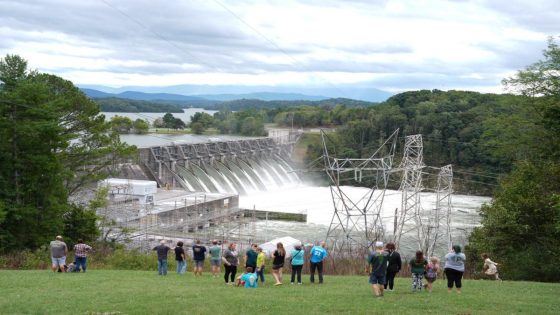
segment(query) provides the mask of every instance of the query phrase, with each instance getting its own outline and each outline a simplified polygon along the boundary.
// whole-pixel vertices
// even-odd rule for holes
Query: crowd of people
[[[263,285],[265,281],[265,268],[267,256],[261,247],[256,244],[251,244],[250,248],[243,254],[244,273],[236,278],[240,261],[236,243],[229,243],[223,251],[217,240],[212,240],[212,245],[208,249],[197,240],[192,247],[193,259],[193,272],[196,277],[202,275],[205,258],[209,255],[213,278],[217,277],[220,269],[220,264],[224,265],[224,280],[226,285],[243,285],[247,287],[257,287],[259,280]],[[315,273],[317,272],[319,279],[319,283],[323,283],[323,262],[327,256],[326,243],[322,242],[310,249],[310,282],[315,283]],[[302,271],[305,260],[305,250],[301,244],[297,244],[290,254],[291,278],[290,284],[302,285]],[[284,245],[280,241],[270,257],[272,261],[272,275],[275,286],[283,284],[283,270],[287,255]],[[152,249],[157,252],[158,262],[158,274],[164,276],[168,271],[168,254],[173,250],[162,239],[159,245]],[[174,250],[177,263],[177,274],[184,274],[186,270],[186,253],[183,242],[178,242]]]
[[[369,281],[372,286],[373,294],[377,297],[382,297],[386,289],[392,291],[394,286],[394,279],[396,274],[401,270],[402,264],[402,260],[393,243],[389,243],[384,247],[382,242],[375,242],[375,250],[370,253],[368,257],[368,271],[370,275]],[[426,258],[422,251],[417,251],[412,259],[407,263],[412,279],[411,288],[413,293],[424,289],[431,293],[433,289],[433,284],[442,273],[439,257],[434,256]],[[448,292],[452,292],[454,287],[457,293],[461,293],[463,275],[465,270],[466,257],[459,245],[454,245],[448,254],[444,257],[445,261],[443,272],[447,280],[447,284]],[[497,269],[498,264],[490,260],[487,254],[483,254],[484,264],[483,268],[485,275],[500,280]]]
[[[236,278],[240,261],[236,243],[229,243],[224,250],[217,240],[213,240],[211,246],[207,247],[201,244],[200,240],[196,240],[192,246],[193,268],[194,277],[202,276],[205,260],[209,256],[212,277],[218,277],[221,265],[224,266],[224,280],[226,285],[236,285],[251,288],[257,288],[260,280],[261,285],[265,283],[265,268],[267,256],[264,250],[256,244],[251,244],[250,248],[243,254],[244,272]],[[466,255],[462,253],[460,245],[454,245],[449,253],[445,255],[445,263],[442,270],[439,258],[435,256],[425,258],[423,251],[417,251],[414,257],[407,263],[411,276],[411,287],[413,293],[424,289],[432,293],[433,284],[442,273],[446,275],[448,291],[455,289],[457,293],[461,293],[462,279],[465,269]],[[369,282],[372,286],[374,296],[382,298],[385,290],[393,291],[395,277],[401,270],[403,265],[401,257],[393,243],[376,242],[374,248],[367,257]],[[66,266],[66,257],[68,253],[68,247],[61,236],[57,236],[50,244],[52,267],[53,272],[86,272],[87,266],[87,257],[92,248],[80,239],[73,248],[75,261]],[[184,247],[184,243],[179,241],[173,249],[167,245],[165,240],[161,240],[159,245],[152,248],[157,254],[157,266],[158,274],[162,276],[168,275],[168,255],[174,251],[178,275],[186,273],[187,265],[187,251]],[[323,284],[323,264],[328,254],[324,241],[309,250],[309,259],[310,283],[315,283],[315,273],[318,272],[318,283]],[[305,261],[305,250],[302,244],[297,244],[289,254],[291,271],[290,284],[302,285],[302,271]],[[272,260],[272,275],[275,287],[283,284],[283,269],[288,255],[283,245],[280,241],[270,256]],[[484,263],[483,270],[485,275],[496,280],[501,280],[497,269],[498,263],[492,261],[487,254],[483,254]]]

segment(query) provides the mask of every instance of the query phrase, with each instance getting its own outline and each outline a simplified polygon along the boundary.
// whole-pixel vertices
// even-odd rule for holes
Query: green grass
[[[282,286],[275,287],[268,284],[257,289],[248,289],[225,286],[222,278],[212,278],[208,272],[202,277],[195,278],[191,274],[179,276],[173,272],[165,277],[157,276],[156,272],[137,271],[91,270],[87,273],[73,274],[63,274],[46,271],[18,271],[0,270],[0,314],[211,314],[215,315],[236,314],[369,314],[377,313],[404,314],[560,314],[560,308],[557,300],[560,295],[560,284],[552,284],[528,282],[497,282],[477,280],[466,280],[462,295],[447,293],[444,281],[438,280],[434,285],[434,292],[430,294],[426,292],[414,293],[409,292],[409,279],[397,279],[395,291],[386,293],[384,298],[373,298],[366,276],[326,276],[324,285],[310,285],[305,276],[303,286],[292,286],[286,283]]]

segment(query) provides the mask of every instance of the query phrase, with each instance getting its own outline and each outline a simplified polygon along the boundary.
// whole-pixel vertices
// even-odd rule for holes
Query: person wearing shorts
[[[369,282],[372,286],[372,290],[375,297],[382,297],[384,294],[384,287],[386,280],[386,276],[388,261],[388,257],[389,253],[383,250],[383,242],[379,241],[375,243],[375,251],[373,251],[369,254],[368,261],[371,270],[369,278]]]
[[[194,263],[193,272],[195,276],[199,275],[202,276],[202,274],[204,263],[206,251],[206,247],[202,245],[200,245],[200,240],[196,240],[195,245],[192,247],[193,251],[193,259]]]
[[[65,270],[65,266],[66,258],[68,251],[67,245],[63,240],[62,236],[58,235],[60,236],[56,236],[56,240],[50,242],[50,250],[51,254],[52,268],[53,272],[61,271],[64,272]]]
[[[273,255],[273,259],[272,274],[274,278],[276,281],[274,285],[276,286],[278,285],[282,285],[282,272],[284,264],[286,253],[282,243],[278,241],[277,245],[277,249],[274,251]]]
[[[210,259],[213,277],[217,277],[220,270],[221,259],[222,253],[221,246],[219,245],[217,240],[212,240],[212,245],[209,249]]]

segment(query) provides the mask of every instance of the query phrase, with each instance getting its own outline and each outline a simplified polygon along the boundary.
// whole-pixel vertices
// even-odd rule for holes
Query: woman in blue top
[[[291,266],[292,270],[291,275],[291,285],[295,284],[294,283],[295,277],[297,273],[297,280],[299,285],[303,284],[302,283],[301,278],[301,272],[303,267],[304,261],[304,257],[305,253],[301,245],[297,245],[293,251],[291,253],[292,258],[291,261]]]
[[[457,293],[461,293],[462,282],[461,282],[464,271],[464,262],[466,261],[466,257],[464,253],[461,253],[461,248],[459,245],[455,245],[452,247],[452,251],[445,256],[445,265],[444,269],[448,282],[448,292],[452,292],[453,285],[455,285]]]

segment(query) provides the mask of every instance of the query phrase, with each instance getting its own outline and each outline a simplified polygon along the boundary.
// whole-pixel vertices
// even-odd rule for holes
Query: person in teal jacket
[[[291,256],[291,270],[292,268],[291,277],[291,283],[293,286],[296,275],[297,275],[297,281],[300,286],[302,284],[301,277],[301,272],[303,267],[304,261],[305,252],[301,245],[297,245],[293,251],[292,249]]]

